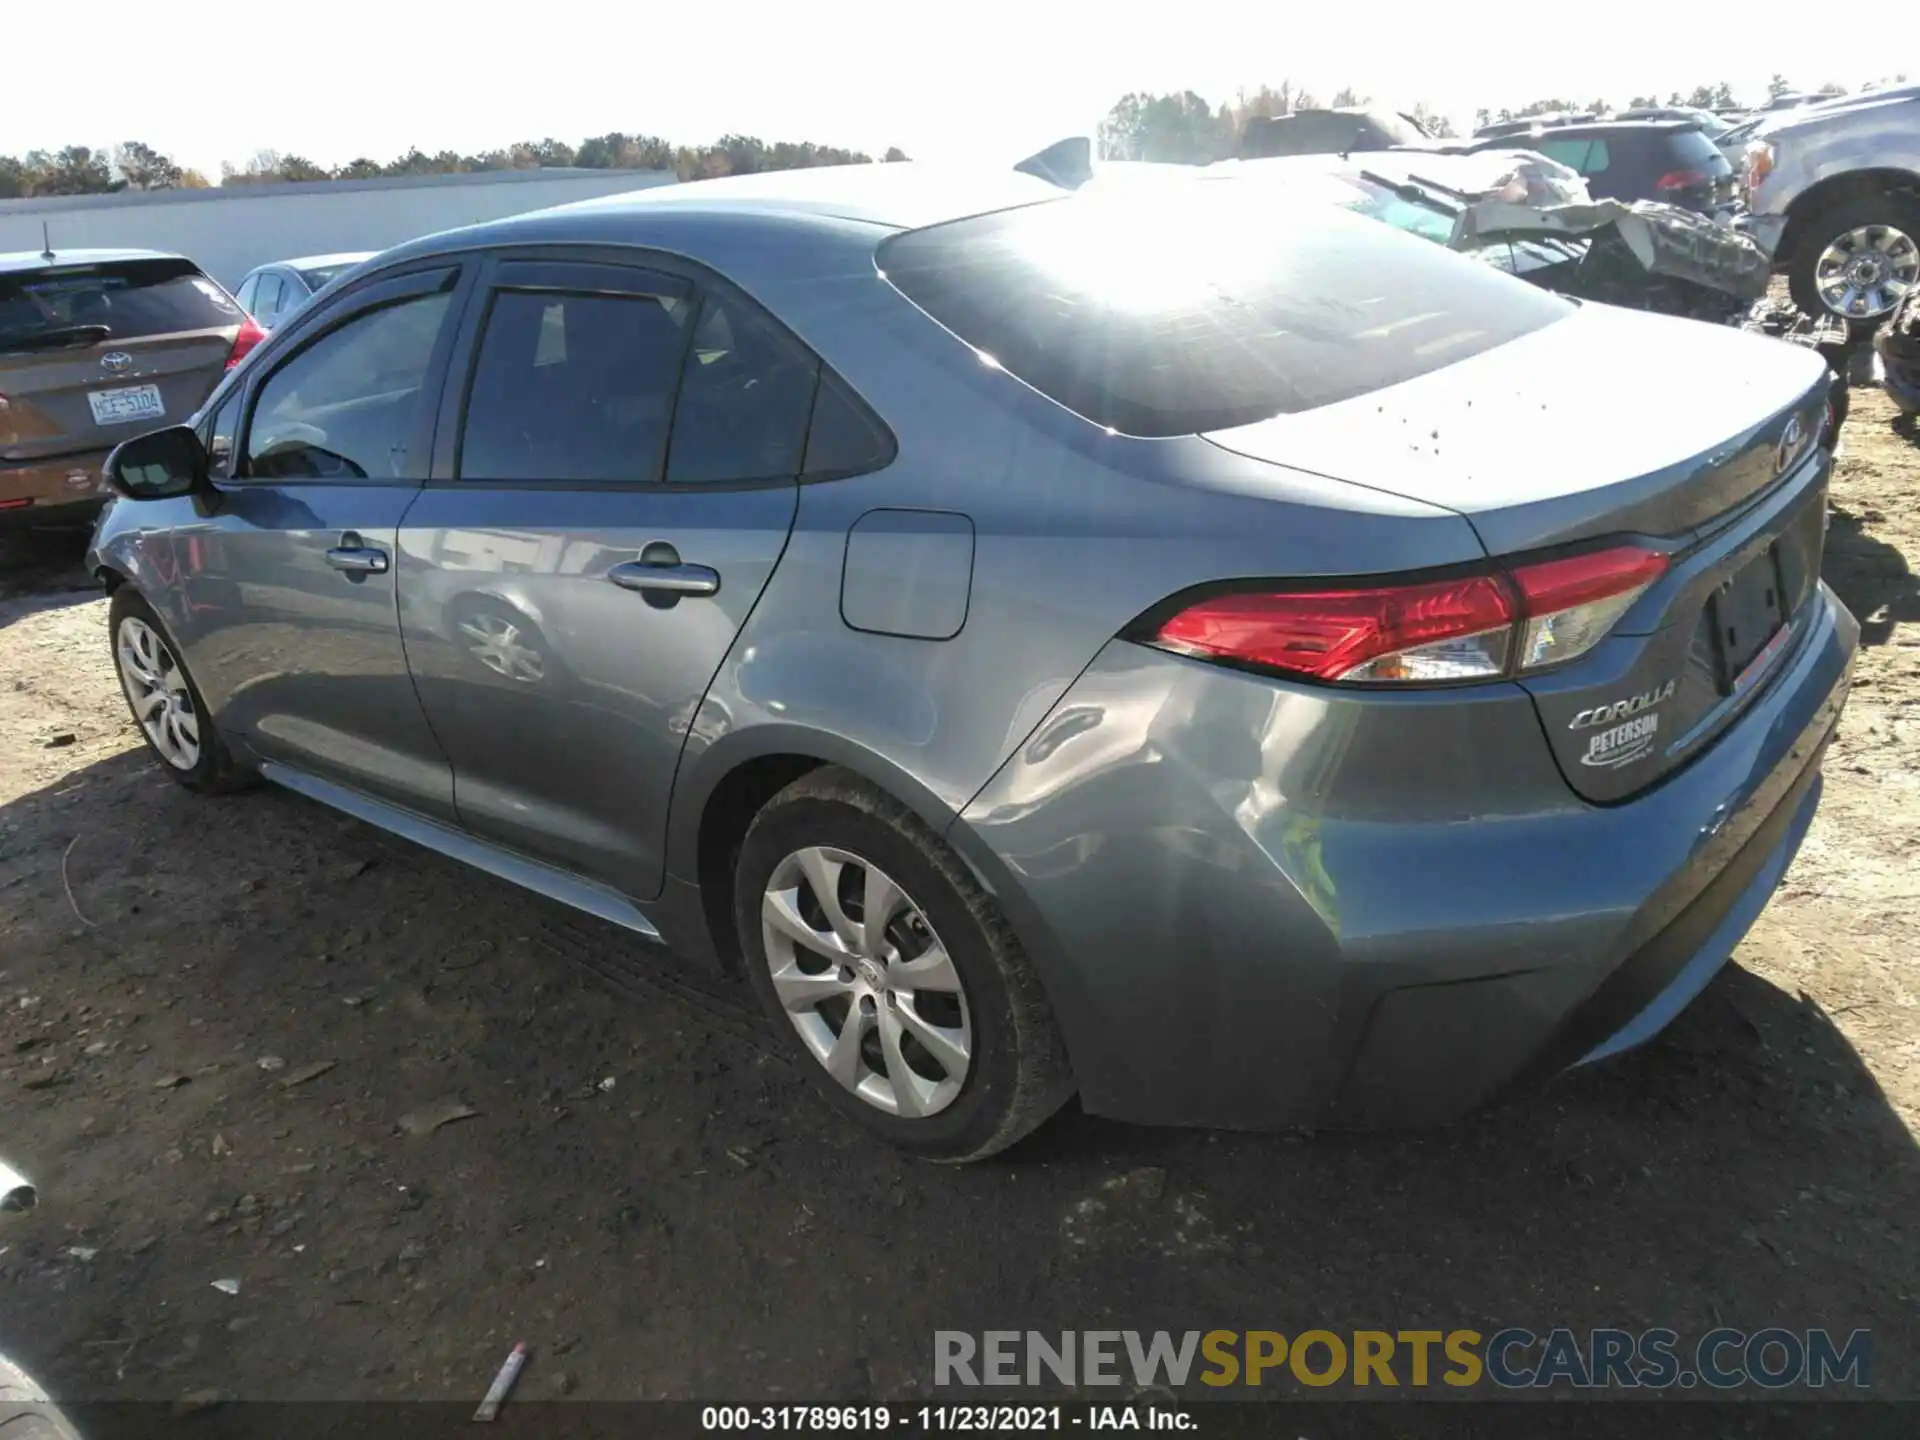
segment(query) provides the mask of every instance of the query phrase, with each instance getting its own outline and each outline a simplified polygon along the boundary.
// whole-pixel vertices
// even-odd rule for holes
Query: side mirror
[[[208,484],[208,458],[196,432],[190,426],[172,426],[135,437],[120,444],[110,454],[104,466],[109,483],[117,493],[133,500],[155,500],[183,496],[203,490]]]

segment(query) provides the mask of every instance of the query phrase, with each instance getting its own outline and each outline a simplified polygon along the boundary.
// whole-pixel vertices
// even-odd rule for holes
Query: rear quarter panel
[[[867,229],[833,276],[793,283],[743,262],[727,272],[793,326],[896,430],[900,455],[884,471],[803,486],[788,550],[690,726],[673,800],[669,870],[692,880],[699,815],[712,788],[744,758],[775,751],[818,755],[870,775],[940,828],[948,823],[1042,720],[1105,644],[1142,611],[1182,589],[1227,578],[1347,575],[1459,563],[1485,554],[1463,518],[1428,505],[1234,456],[1196,438],[1144,442],[1111,435],[1064,411],[981,359],[901,298],[873,269],[871,228]],[[973,567],[964,623],[950,639],[912,639],[853,630],[840,612],[849,529],[878,508],[966,515],[975,534]]]

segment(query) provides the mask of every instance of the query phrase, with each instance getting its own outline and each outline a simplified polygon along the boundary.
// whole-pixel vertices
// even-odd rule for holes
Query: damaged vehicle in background
[[[1530,150],[1506,149],[1463,154],[1391,152],[1360,157],[1325,157],[1265,162],[1226,162],[1202,174],[1262,178],[1317,192],[1331,202],[1479,259],[1544,289],[1576,298],[1732,326],[1812,348],[1826,361],[1834,379],[1827,425],[1836,434],[1847,413],[1849,337],[1845,325],[1815,319],[1764,300],[1770,278],[1767,256],[1752,239],[1696,213],[1667,204],[1592,199],[1584,180],[1568,167]]]
[[[1413,116],[1361,107],[1299,110],[1280,116],[1255,116],[1245,120],[1240,137],[1239,157],[1249,159],[1380,151],[1402,146],[1420,146],[1428,140],[1426,129]]]
[[[1862,337],[1878,328],[1920,284],[1920,85],[1904,85],[1797,108],[1771,118],[1759,128],[1748,148],[1748,214],[1740,222],[1771,255],[1775,269],[1786,274],[1794,303],[1809,314],[1837,316]]]
[[[1906,416],[1920,415],[1920,287],[1910,292],[1888,321],[1875,335],[1874,344],[1882,365],[1884,392]]]

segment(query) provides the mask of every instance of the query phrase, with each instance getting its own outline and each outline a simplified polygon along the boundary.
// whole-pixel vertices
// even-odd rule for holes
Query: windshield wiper
[[[1459,204],[1435,194],[1412,180],[1396,181],[1370,170],[1363,169],[1359,173],[1362,178],[1385,189],[1401,200],[1427,208],[1449,218],[1455,217],[1461,208]]]
[[[42,330],[11,335],[0,333],[0,353],[28,353],[37,351],[81,347],[99,343],[109,338],[112,332],[108,326],[100,324],[85,324],[50,328]]]

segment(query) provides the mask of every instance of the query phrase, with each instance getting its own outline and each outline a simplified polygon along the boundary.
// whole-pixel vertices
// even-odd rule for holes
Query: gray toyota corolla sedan
[[[184,426],[123,444],[90,563],[111,590],[112,647],[133,714],[163,767],[194,790],[261,777],[665,943],[677,962],[744,972],[810,1081],[849,1117],[925,1156],[967,1160],[1009,1145],[1077,1091],[1088,1111],[1143,1121],[1238,1126],[1404,1123],[1456,1115],[1510,1082],[1614,1054],[1655,1034],[1727,958],[1793,857],[1819,800],[1819,761],[1844,699],[1858,627],[1819,579],[1830,459],[1819,357],[1724,328],[1570,302],[1387,226],[1250,184],[1073,196],[1023,174],[956,176],[905,164],[746,177],[597,201],[446,234],[393,249],[272,334]]]

